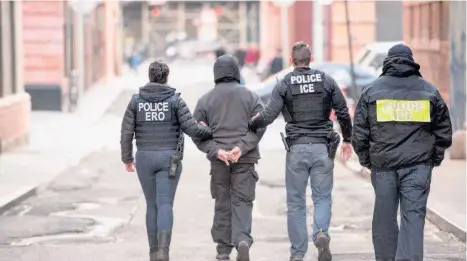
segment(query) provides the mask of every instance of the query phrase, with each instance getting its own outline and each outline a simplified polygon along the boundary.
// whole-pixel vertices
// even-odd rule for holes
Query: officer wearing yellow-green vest
[[[377,261],[423,261],[423,240],[427,201],[431,182],[432,168],[440,165],[444,158],[444,153],[452,144],[452,128],[448,109],[437,88],[422,78],[419,65],[414,61],[411,49],[402,44],[391,47],[383,64],[383,71],[380,77],[364,89],[355,112],[352,144],[361,164],[371,170],[371,181],[376,195],[374,209],[372,228],[375,257]],[[397,221],[397,215],[399,204],[401,215],[400,232]]]

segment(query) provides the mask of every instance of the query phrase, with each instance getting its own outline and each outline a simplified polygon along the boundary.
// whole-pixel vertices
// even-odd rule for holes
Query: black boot
[[[158,249],[155,255],[155,261],[169,261],[169,249],[171,241],[171,231],[166,231],[158,233]]]
[[[156,251],[150,251],[150,261],[156,261],[157,260],[156,257]]]
[[[152,245],[150,245],[150,251],[149,253],[150,257],[150,261],[156,261],[156,253],[158,246],[158,240],[157,236],[156,236]]]

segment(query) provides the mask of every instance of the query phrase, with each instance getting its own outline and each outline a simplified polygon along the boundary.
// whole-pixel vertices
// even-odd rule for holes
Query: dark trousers
[[[211,163],[211,194],[213,199],[215,199],[215,210],[213,224],[211,231],[213,240],[217,245],[217,249],[218,253],[230,253],[233,247],[236,247],[241,241],[245,241],[251,246],[253,239],[251,235],[253,202],[255,198],[255,192],[258,176],[254,168],[254,164],[235,163],[230,166],[226,166],[223,162],[217,161]]]
[[[376,195],[375,200],[372,228],[372,235],[376,260],[416,261],[423,261],[423,251],[424,229],[427,203],[431,181],[432,167],[429,165],[420,164],[415,166],[393,170],[372,170],[371,175],[371,180]],[[400,232],[397,221],[397,211],[400,204]]]
[[[174,152],[172,149],[168,151],[137,151],[135,157],[137,174],[145,197],[147,206],[146,217],[146,223],[147,233],[150,251],[155,251],[157,248],[157,236],[158,232],[171,231],[173,226],[173,206],[175,194],[182,170],[182,164],[180,162],[176,172],[176,177],[172,179],[168,177],[168,172],[170,165],[170,159]]]

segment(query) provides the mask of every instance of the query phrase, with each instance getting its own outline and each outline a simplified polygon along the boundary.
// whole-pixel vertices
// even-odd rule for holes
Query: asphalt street
[[[0,217],[0,261],[124,261],[149,260],[145,229],[145,202],[135,173],[126,173],[120,160],[119,137],[121,118],[131,96],[143,81],[145,67],[141,77],[135,77],[135,86],[129,86],[113,103],[99,123],[105,123],[107,129],[113,129],[108,134],[105,148],[91,153],[76,166],[62,173],[56,180],[40,189],[38,195],[23,202]],[[284,178],[285,154],[279,135],[285,125],[281,119],[270,126],[260,145],[262,159],[256,168],[260,176],[254,210],[253,234],[255,242],[251,249],[252,261],[284,261],[289,259],[289,244],[286,229],[286,212]],[[171,257],[172,261],[195,261],[214,260],[215,250],[210,234],[214,206],[209,191],[209,164],[204,155],[196,149],[190,140],[186,139],[184,167],[175,202],[175,221]],[[371,223],[373,203],[373,190],[370,183],[357,176],[335,161],[335,181],[333,199],[333,217],[331,229],[333,260],[374,260],[371,238]],[[185,61],[172,64],[169,82],[180,91],[192,110],[200,96],[214,86],[212,79],[212,61],[192,62]],[[465,259],[465,245],[450,235],[438,230],[432,223],[427,223],[425,237],[425,260],[456,261]],[[316,260],[317,252],[311,242],[306,260]],[[313,208],[310,197],[308,197],[309,215],[308,220],[311,225]]]

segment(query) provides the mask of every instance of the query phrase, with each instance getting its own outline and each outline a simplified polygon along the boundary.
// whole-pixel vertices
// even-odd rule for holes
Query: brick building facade
[[[421,2],[405,1],[403,14],[404,24],[404,40],[412,49],[416,62],[421,65],[421,72],[424,77],[435,85],[449,104],[449,86],[450,82],[449,61],[449,1],[425,1]]]
[[[0,98],[0,153],[14,147],[16,145],[20,145],[27,142],[29,125],[30,107],[30,96],[24,91],[23,80],[23,72],[22,37],[21,33],[22,21],[22,1],[0,1]]]
[[[282,33],[280,13],[280,8],[269,1],[260,1],[260,43],[261,57],[268,60],[275,56],[277,54],[277,50],[282,46],[281,38]],[[304,41],[311,45],[312,45],[312,25],[313,1],[298,1],[288,8],[288,28],[289,26],[288,49],[295,42],[300,41]]]
[[[30,114],[31,110],[43,110],[66,111],[69,100],[70,73],[76,68],[76,33],[74,29],[75,17],[65,1],[0,1],[0,153],[27,142]],[[112,77],[120,73],[122,65],[121,44],[119,31],[120,7],[120,2],[104,0],[99,6],[85,21],[85,75],[87,88],[98,81],[104,83]]]
[[[28,1],[23,3],[23,25],[25,90],[31,95],[32,110],[41,110],[67,111],[70,99],[71,76],[76,67],[76,58],[77,52],[76,48],[75,15],[70,9],[66,1]],[[118,32],[119,28],[119,2],[113,1],[103,1],[93,12],[85,17],[85,44],[85,70],[84,74],[85,80],[85,89],[94,83],[106,80],[120,72],[121,58],[119,52],[120,40]]]
[[[355,0],[348,2],[349,14],[349,21],[352,38],[352,51],[355,54],[366,45],[376,41],[398,41],[402,40],[402,3],[399,1],[369,1]],[[329,5],[321,7],[323,13],[324,39],[324,56],[325,60],[337,62],[347,62],[350,60],[348,44],[347,24],[344,1],[334,1]],[[276,54],[276,50],[281,47],[281,37],[282,33],[281,29],[280,8],[276,7],[272,2],[266,1],[261,1],[260,10],[260,43],[263,58],[269,59]],[[313,46],[313,15],[314,1],[296,1],[292,6],[288,8],[289,34],[288,49],[294,42],[302,40]]]

